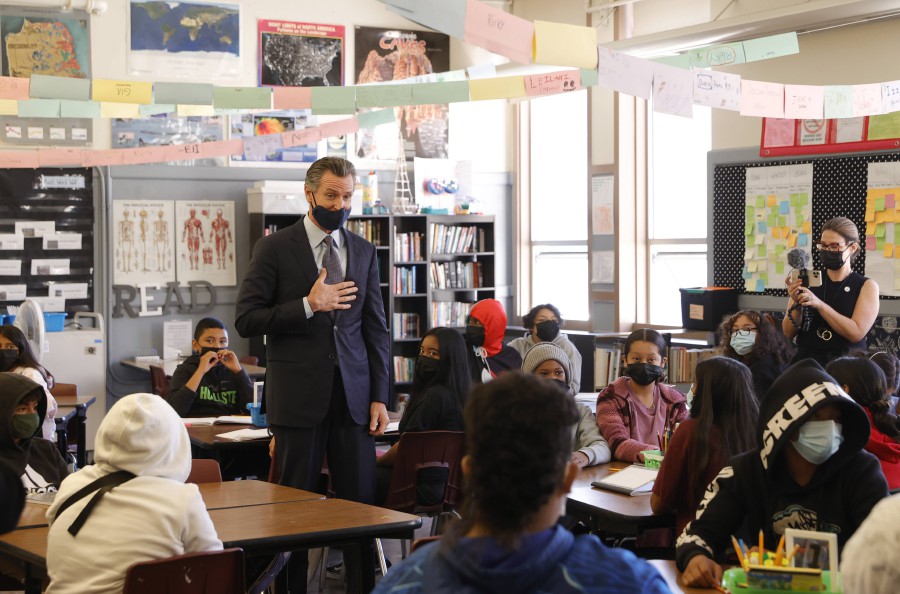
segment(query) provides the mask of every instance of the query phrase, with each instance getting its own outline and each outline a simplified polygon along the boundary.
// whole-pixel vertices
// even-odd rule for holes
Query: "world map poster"
[[[129,0],[129,48],[127,61],[130,74],[156,78],[187,79],[193,82],[232,79],[240,74],[240,7],[236,4],[207,4],[151,0]]]
[[[90,31],[88,15],[82,11],[75,11],[69,14],[25,8],[4,7],[0,19],[0,59],[2,63],[2,76],[28,78],[33,74],[78,78],[90,78]]]

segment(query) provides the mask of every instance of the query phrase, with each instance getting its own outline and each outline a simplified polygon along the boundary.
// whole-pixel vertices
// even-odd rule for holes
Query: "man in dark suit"
[[[336,496],[372,504],[374,497],[375,471],[374,436],[383,434],[387,426],[389,337],[381,294],[375,246],[342,228],[350,211],[356,176],[353,164],[342,158],[326,157],[310,165],[304,184],[310,214],[289,227],[257,241],[248,272],[242,282],[237,300],[235,327],[243,337],[266,335],[267,353],[265,404],[275,442],[276,462],[283,484],[308,490],[317,490],[325,453]],[[305,554],[291,564],[291,592],[301,580],[305,589]]]

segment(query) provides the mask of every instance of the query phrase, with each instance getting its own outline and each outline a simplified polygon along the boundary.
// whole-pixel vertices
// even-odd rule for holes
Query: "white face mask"
[[[812,464],[819,465],[823,463],[836,453],[843,442],[842,425],[832,420],[823,421],[808,421],[799,429],[797,441],[792,442],[794,447],[801,456]]]

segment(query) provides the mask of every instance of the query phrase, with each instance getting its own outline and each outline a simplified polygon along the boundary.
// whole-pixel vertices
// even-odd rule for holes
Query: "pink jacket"
[[[643,443],[631,438],[630,421],[634,414],[634,403],[630,395],[629,387],[630,377],[620,377],[608,386],[598,395],[596,413],[598,427],[612,450],[614,459],[637,463],[640,451],[658,449],[658,444]],[[669,426],[681,422],[689,417],[685,396],[673,388],[664,384],[657,384],[660,390],[661,400],[667,408],[667,419]]]

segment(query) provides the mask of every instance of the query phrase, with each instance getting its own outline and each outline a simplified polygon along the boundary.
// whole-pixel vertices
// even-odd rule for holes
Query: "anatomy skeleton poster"
[[[136,285],[142,283],[155,283],[161,285],[175,280],[175,266],[173,245],[174,221],[174,202],[165,200],[157,201],[113,201],[114,284]]]
[[[175,206],[176,216],[177,281],[184,285],[190,281],[202,280],[218,286],[232,286],[236,284],[234,201],[178,201]]]

